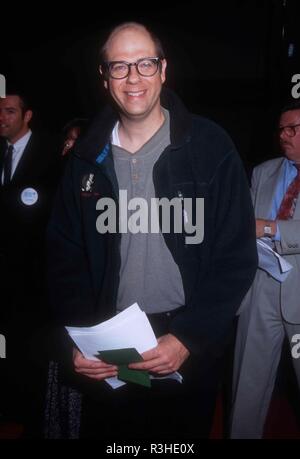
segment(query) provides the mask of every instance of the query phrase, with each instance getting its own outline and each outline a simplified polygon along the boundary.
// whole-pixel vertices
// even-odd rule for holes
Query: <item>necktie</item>
[[[282,220],[287,220],[292,218],[295,210],[297,200],[300,190],[300,165],[296,165],[297,170],[297,174],[296,176],[289,186],[284,196],[277,214],[277,219]]]
[[[12,163],[13,145],[10,145],[7,150],[4,160],[3,169],[4,174],[3,181],[3,185],[7,185],[9,184],[11,179]]]

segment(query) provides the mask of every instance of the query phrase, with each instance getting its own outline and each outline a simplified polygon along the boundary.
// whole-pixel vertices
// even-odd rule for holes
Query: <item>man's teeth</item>
[[[137,92],[128,92],[128,95],[133,96],[139,96],[143,94],[144,92],[145,91],[141,91]]]

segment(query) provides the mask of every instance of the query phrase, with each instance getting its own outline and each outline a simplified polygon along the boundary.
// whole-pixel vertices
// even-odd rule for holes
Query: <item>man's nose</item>
[[[127,81],[131,83],[134,83],[140,79],[140,75],[137,70],[137,66],[135,65],[131,65],[129,68],[129,72],[127,77]]]
[[[285,139],[288,137],[286,133],[286,130],[285,129],[281,129],[279,132],[279,136],[280,140]]]

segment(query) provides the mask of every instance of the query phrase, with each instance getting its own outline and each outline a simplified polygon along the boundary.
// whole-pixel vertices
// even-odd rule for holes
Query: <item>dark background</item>
[[[27,3],[20,6],[15,2],[1,6],[1,20],[0,25],[1,45],[0,71],[6,78],[8,91],[17,87],[29,94],[35,109],[35,125],[41,124],[58,133],[69,119],[76,117],[91,117],[106,101],[97,70],[99,41],[113,25],[126,20],[140,21],[150,26],[162,39],[168,60],[167,84],[181,96],[189,109],[217,121],[229,132],[237,146],[247,168],[278,154],[274,139],[274,132],[278,110],[290,95],[293,86],[291,79],[292,75],[300,72],[300,34],[299,30],[300,8],[298,0],[246,0],[165,2],[161,1],[127,2],[65,3]]]

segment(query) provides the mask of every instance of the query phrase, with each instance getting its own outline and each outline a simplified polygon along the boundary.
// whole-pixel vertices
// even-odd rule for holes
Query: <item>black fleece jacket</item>
[[[175,335],[193,354],[222,354],[236,311],[253,280],[257,264],[255,223],[247,179],[240,159],[230,138],[218,125],[204,118],[190,114],[175,94],[168,90],[163,90],[161,104],[170,111],[171,143],[160,156],[153,169],[153,179],[157,198],[165,197],[171,199],[180,195],[191,198],[204,198],[204,240],[199,244],[185,244],[185,234],[174,233],[172,226],[170,234],[164,234],[165,241],[179,267],[182,277],[186,301],[185,305],[171,322],[169,332]],[[118,189],[109,140],[117,115],[112,108],[106,108],[95,120],[85,137],[79,142],[70,160],[59,188],[53,213],[48,229],[49,285],[52,308],[55,321],[61,325],[85,326],[92,325],[115,315],[120,263],[120,234],[98,234],[96,227],[96,220],[100,213],[95,206],[100,197],[112,197],[118,206]],[[91,187],[87,186],[90,178]]]

